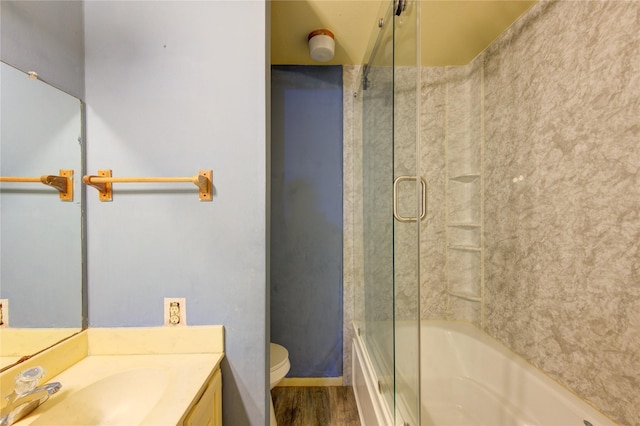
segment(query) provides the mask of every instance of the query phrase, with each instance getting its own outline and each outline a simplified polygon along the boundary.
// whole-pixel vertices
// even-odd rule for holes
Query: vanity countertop
[[[52,380],[61,382],[63,387],[38,409],[16,425],[45,425],[50,426],[61,425],[86,424],[86,418],[96,419],[94,424],[123,424],[120,419],[126,419],[126,424],[139,425],[175,425],[181,423],[181,419],[191,406],[196,395],[201,392],[222,359],[222,354],[162,354],[158,355],[108,355],[88,356],[57,376]]]
[[[18,372],[36,365],[42,365],[48,372],[41,384],[59,381],[63,387],[41,406],[15,425],[21,426],[87,424],[121,424],[124,418],[128,424],[152,425],[179,424],[194,402],[194,398],[202,392],[224,357],[222,326],[198,326],[192,327],[114,328],[90,328],[33,358],[3,373],[3,382],[2,391],[5,395],[9,380]]]

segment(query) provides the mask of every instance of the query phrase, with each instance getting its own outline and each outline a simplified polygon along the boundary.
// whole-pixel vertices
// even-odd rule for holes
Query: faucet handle
[[[46,372],[44,368],[39,366],[37,366],[26,370],[18,374],[15,379],[15,385],[14,392],[19,395],[25,394],[35,389],[40,379],[44,376]]]

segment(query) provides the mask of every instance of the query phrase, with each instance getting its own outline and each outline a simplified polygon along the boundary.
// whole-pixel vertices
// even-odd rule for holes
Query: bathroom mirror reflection
[[[2,302],[2,314],[0,332],[0,369],[39,351],[82,329],[83,323],[82,287],[83,283],[83,247],[82,236],[83,198],[80,180],[83,172],[82,105],[79,100],[5,63],[1,63],[0,174],[3,178],[0,184],[0,298]],[[38,182],[7,182],[16,177],[39,178],[44,175],[61,175],[61,169],[73,171],[73,200],[62,200],[58,189]]]

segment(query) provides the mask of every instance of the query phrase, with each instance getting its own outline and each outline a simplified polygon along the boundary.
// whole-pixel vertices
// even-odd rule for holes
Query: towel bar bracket
[[[200,201],[212,201],[213,194],[212,191],[212,170],[200,170],[199,172],[197,185],[199,189],[199,197]]]
[[[56,180],[61,180],[60,186],[52,184],[46,183],[57,188],[60,192],[59,196],[61,201],[73,201],[74,191],[73,179],[74,173],[74,169],[59,169],[60,175]]]
[[[112,182],[96,182],[92,181],[90,176],[86,176],[82,179],[84,183],[97,189],[99,193],[99,200],[102,202],[112,201]],[[108,178],[112,177],[112,171],[109,169],[98,169],[98,177]]]

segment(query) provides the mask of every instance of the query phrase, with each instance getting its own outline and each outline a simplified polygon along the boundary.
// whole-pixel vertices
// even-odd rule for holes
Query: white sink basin
[[[65,395],[61,391],[60,400],[36,418],[32,425],[62,426],[79,425],[136,425],[142,423],[143,419],[150,413],[166,392],[169,381],[169,375],[167,371],[159,368],[138,368],[105,377],[85,387]],[[46,401],[44,405],[52,403]]]

